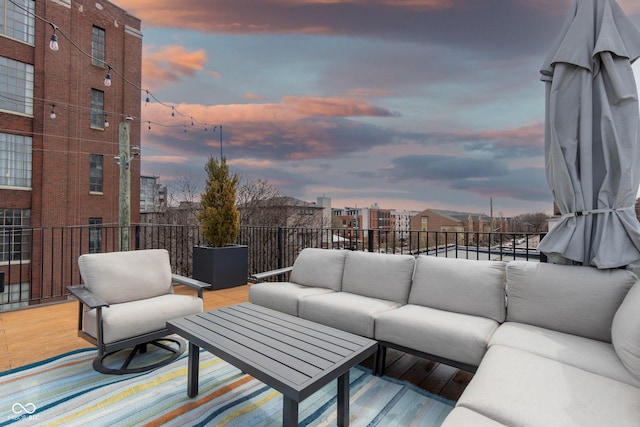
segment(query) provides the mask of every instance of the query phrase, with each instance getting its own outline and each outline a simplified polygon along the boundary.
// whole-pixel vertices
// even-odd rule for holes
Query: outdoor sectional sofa
[[[640,284],[636,275],[625,269],[610,270],[520,261],[480,261],[427,256],[393,255],[335,250],[304,249],[291,267],[276,273],[290,272],[289,282],[259,282],[251,287],[249,301],[254,303],[377,340],[380,344],[374,371],[383,374],[386,347],[396,348],[476,373],[445,422],[444,426],[640,426]],[[255,275],[259,281],[274,273]]]

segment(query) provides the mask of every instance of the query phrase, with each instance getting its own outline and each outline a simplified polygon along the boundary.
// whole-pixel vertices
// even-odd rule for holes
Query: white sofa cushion
[[[416,258],[410,255],[395,255],[361,252],[347,252],[342,283],[342,290],[346,292],[399,303],[406,304],[408,300]]]
[[[150,250],[144,250],[80,255],[78,262],[81,275],[86,288],[109,304],[116,304],[131,301],[144,299],[172,293],[171,267],[168,252],[163,249],[154,249]]]
[[[400,307],[399,303],[391,301],[383,300],[345,292],[336,292],[304,297],[299,300],[299,316],[306,319],[349,332],[370,338],[374,338],[374,320],[380,313]]]
[[[614,315],[631,286],[636,282],[637,277],[628,270],[601,270],[591,267],[561,265],[521,261],[512,261],[507,264],[506,274],[507,280],[507,320],[529,324],[611,343],[611,327]]]
[[[624,365],[634,377],[636,380],[640,381],[640,284],[635,284],[627,295],[614,317],[612,325],[612,339],[613,345],[618,356]]]
[[[543,357],[513,348],[495,345],[490,347],[473,378],[457,402],[457,407],[464,407],[477,412],[496,421],[509,426],[572,427],[600,427],[604,426],[629,427],[636,427],[640,425],[640,389],[621,382]]]
[[[513,322],[506,322],[499,327],[492,336],[489,342],[489,346],[498,345],[506,346],[515,348],[545,357],[597,374],[605,376],[640,388],[640,382],[631,376],[622,363],[611,344],[601,341],[555,331],[531,325]]]
[[[137,301],[112,305],[102,309],[103,317],[103,342],[107,344],[144,334],[161,330],[166,327],[166,321],[171,319],[189,315],[203,311],[203,300],[197,297],[188,295],[168,294],[160,296]],[[85,312],[84,317],[84,330],[90,335],[97,339],[96,324],[96,309]]]
[[[325,288],[337,291],[341,291],[343,273],[346,255],[348,251],[344,250],[333,250],[313,248],[307,248],[301,251],[294,262],[290,277],[290,282],[296,283],[304,286]]]
[[[375,340],[384,341],[469,365],[478,366],[487,349],[487,345],[493,332],[498,328],[498,322],[487,318],[462,314],[410,304],[379,314],[375,322]]]
[[[249,293],[249,302],[256,304],[282,312],[296,316],[298,316],[298,300],[303,297],[313,295],[334,292],[333,290],[327,288],[304,286],[296,283],[286,282],[263,282],[251,286]]]
[[[470,410],[470,409],[458,406],[452,410],[441,425],[441,427],[506,427],[505,425],[500,423],[474,411]]]
[[[489,318],[502,323],[506,317],[505,298],[505,263],[501,261],[482,261],[429,256],[421,255],[416,260],[415,272],[409,298],[409,303],[433,308]]]

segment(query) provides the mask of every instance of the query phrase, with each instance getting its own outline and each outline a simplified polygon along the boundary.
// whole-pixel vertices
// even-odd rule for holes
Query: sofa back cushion
[[[331,289],[335,291],[340,291],[342,286],[342,279],[346,253],[349,251],[311,248],[306,248],[299,254],[294,263],[290,277],[290,281],[301,285]]]
[[[144,250],[80,255],[78,260],[79,268],[85,287],[100,298],[110,304],[114,304],[150,298],[173,292],[172,285],[170,260],[168,252],[163,249],[154,249],[152,250]]]
[[[628,293],[615,315],[612,326],[612,342],[615,350],[625,367],[629,370],[636,380],[640,381],[640,283],[636,283]]]
[[[614,315],[631,287],[638,278],[629,270],[599,270],[594,267],[562,265],[521,261],[512,261],[507,264],[507,320],[533,325],[607,342],[611,342],[611,328]]]
[[[414,277],[409,299],[409,303],[447,311],[489,318],[501,323],[505,320],[506,313],[505,302],[505,263],[501,261],[484,261],[428,256],[422,255],[417,258]]]
[[[362,252],[347,252],[342,285],[342,291],[403,304],[407,303],[416,259],[410,255],[397,255]]]

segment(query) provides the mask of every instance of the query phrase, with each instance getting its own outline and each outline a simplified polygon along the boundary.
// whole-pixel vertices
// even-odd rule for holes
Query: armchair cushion
[[[172,293],[171,265],[168,252],[162,249],[132,251],[81,255],[78,260],[80,272],[86,288],[109,304],[115,304],[149,298]]]
[[[102,309],[103,327],[103,342],[107,344],[134,337],[166,328],[166,321],[175,318],[190,315],[194,313],[203,311],[203,300],[197,297],[188,295],[169,294],[136,301],[112,305]],[[84,318],[85,332],[97,339],[96,322],[96,309],[85,311]]]
[[[615,315],[612,326],[612,339],[613,345],[618,356],[624,365],[635,378],[640,382],[640,284],[636,284],[630,290]]]

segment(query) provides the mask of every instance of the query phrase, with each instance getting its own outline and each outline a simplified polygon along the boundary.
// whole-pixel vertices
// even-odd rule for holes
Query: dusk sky
[[[333,207],[378,205],[382,208],[420,210],[430,208],[489,213],[489,199],[493,198],[494,216],[531,212],[552,212],[552,198],[544,173],[544,87],[538,69],[559,32],[572,0],[187,0],[113,0],[118,5],[143,21],[143,86],[165,105],[154,101],[142,106],[142,174],[155,175],[172,191],[175,181],[187,180],[203,189],[207,156],[219,156],[219,133],[211,131],[214,125],[223,125],[223,151],[232,171],[270,182],[287,195],[311,202],[321,195],[331,197]],[[640,0],[618,0],[623,10],[640,29]],[[640,61],[633,66],[637,81],[640,77]],[[171,105],[180,113],[171,118]]]

